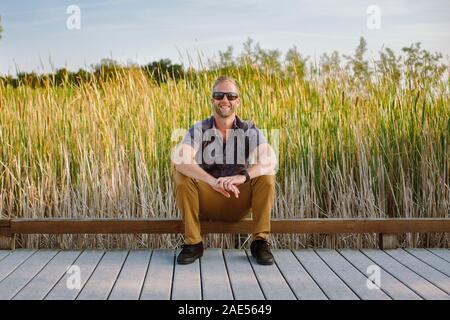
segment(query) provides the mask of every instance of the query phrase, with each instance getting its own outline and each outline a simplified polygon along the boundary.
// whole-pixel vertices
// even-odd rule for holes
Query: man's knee
[[[195,185],[195,181],[194,179],[183,174],[177,171],[176,171],[174,175],[174,179],[175,187],[176,189],[181,188],[189,187]]]
[[[252,185],[255,186],[260,186],[271,189],[275,190],[276,182],[275,175],[262,175],[251,180]]]

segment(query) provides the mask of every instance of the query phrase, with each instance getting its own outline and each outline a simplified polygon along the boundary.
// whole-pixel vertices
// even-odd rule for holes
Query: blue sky
[[[401,48],[420,41],[424,47],[432,51],[440,51],[446,56],[450,55],[450,1],[402,0],[342,0],[338,1],[324,0],[241,0],[218,1],[210,0],[171,0],[161,1],[127,0],[101,0],[97,1],[77,0],[20,0],[1,0],[0,13],[4,30],[0,46],[0,74],[15,74],[16,70],[44,72],[63,67],[73,70],[98,62],[103,58],[112,58],[124,63],[131,61],[143,64],[162,58],[170,58],[173,62],[189,64],[186,51],[195,57],[198,51],[205,57],[212,57],[220,50],[225,50],[228,45],[234,45],[236,54],[247,37],[251,37],[264,48],[277,48],[285,52],[294,45],[304,54],[310,56],[312,61],[323,53],[335,50],[347,54],[353,52],[361,35],[368,40],[371,55],[377,54],[384,44],[399,53]],[[66,26],[67,15],[66,10],[69,5],[78,5],[81,11],[81,30],[69,30]],[[377,5],[381,12],[381,29],[369,29],[366,25],[369,15],[366,11],[370,5]]]

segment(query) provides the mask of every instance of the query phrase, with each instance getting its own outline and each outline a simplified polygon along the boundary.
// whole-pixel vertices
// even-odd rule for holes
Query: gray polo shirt
[[[216,178],[221,177],[239,174],[250,166],[249,157],[256,147],[267,142],[267,140],[261,131],[256,126],[252,121],[245,121],[236,116],[230,133],[225,144],[221,135],[215,125],[214,116],[212,116],[194,124],[186,134],[182,142],[183,144],[187,144],[193,146],[195,151],[195,160],[204,170]]]

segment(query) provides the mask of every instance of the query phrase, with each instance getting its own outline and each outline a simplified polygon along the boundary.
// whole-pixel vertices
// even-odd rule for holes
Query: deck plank
[[[153,250],[147,274],[144,283],[140,299],[145,300],[170,300],[172,287],[174,263],[174,250],[160,249],[156,250]]]
[[[313,250],[309,249],[305,250],[297,250],[293,252],[297,258],[307,271],[321,288],[329,299],[344,300],[359,300],[358,296],[326,265]]]
[[[80,288],[74,288],[68,286],[68,281],[71,281],[75,275],[72,270],[68,270],[43,300],[75,300],[90,277],[95,269],[102,258],[105,252],[101,250],[85,250],[81,252],[80,256],[76,259],[72,265],[78,267],[80,272]]]
[[[450,263],[438,256],[425,249],[406,249],[406,251],[413,255],[424,262],[436,269],[450,277]]]
[[[296,297],[290,288],[288,284],[281,273],[276,264],[270,265],[261,265],[257,263],[255,259],[251,255],[250,251],[248,249],[247,254],[251,263],[258,281],[265,295],[266,299],[273,300],[296,300]]]
[[[342,249],[338,251],[338,252],[361,272],[369,276],[368,268],[375,265],[380,267],[380,286],[382,291],[389,295],[392,299],[397,300],[421,300],[422,298],[409,288],[397,279],[387,272],[380,266],[371,260],[365,255],[358,250],[346,249]]]
[[[0,262],[0,282],[4,279],[32,255],[37,252],[36,250],[26,249],[21,249],[13,251],[1,261]]]
[[[180,252],[166,249],[150,250],[117,250],[105,252],[100,250],[71,251],[21,249],[0,251],[0,299],[30,300],[49,299],[119,299],[123,300],[150,299],[220,300],[300,299],[450,299],[450,263],[446,259],[449,250],[440,248],[434,249],[397,249],[384,251],[375,249],[354,250],[350,249],[334,250],[321,249],[313,250],[273,250],[275,265],[263,266],[256,263],[248,250],[227,250],[208,248],[201,259],[189,265],[177,265],[174,257]],[[378,265],[381,270],[381,290],[369,290],[366,284],[369,266]],[[79,266],[81,273],[81,289],[68,289],[69,275],[66,271],[69,266]]]
[[[401,264],[389,255],[381,250],[371,249],[363,249],[362,252],[377,264],[395,277],[414,291],[424,299],[448,299],[449,297],[447,294],[429,282]]]
[[[121,271],[109,297],[110,300],[138,300],[140,296],[143,285],[151,256],[151,250],[132,250],[129,254]]]
[[[10,300],[39,273],[41,269],[45,267],[50,260],[59,252],[55,250],[39,250],[17,268],[4,279],[0,284],[0,300]]]
[[[272,250],[276,264],[296,296],[300,300],[326,300],[327,298],[320,288],[299,262],[290,250]]]
[[[385,252],[398,261],[410,269],[442,290],[448,294],[450,294],[450,278],[444,274],[438,271],[409,253],[402,249],[397,249],[395,250],[386,250]]]
[[[245,251],[241,250],[224,250],[224,255],[227,268],[235,300],[264,300],[265,298],[262,292]]]
[[[2,260],[12,252],[9,250],[0,250],[0,261]]]
[[[190,264],[185,265],[175,264],[174,269],[174,275],[172,293],[172,300],[202,300],[201,282],[200,269],[200,263],[198,258],[196,261]],[[178,255],[181,250],[177,249],[176,255]]]
[[[203,300],[233,300],[233,295],[222,251],[222,249],[207,248],[204,253],[200,261],[202,284]]]
[[[124,263],[129,251],[127,250],[118,250],[116,251],[107,251],[97,266],[97,267],[84,287],[77,298],[77,300],[106,300],[108,297],[115,283]]]
[[[450,263],[450,251],[449,249],[441,248],[430,248],[432,249],[427,249],[431,252],[445,260]]]
[[[67,268],[71,266],[72,264],[80,254],[80,251],[59,251],[56,255],[34,278],[34,279],[27,284],[14,298],[14,300],[42,300],[49,292],[56,283],[63,277],[66,272]]]
[[[367,277],[364,275],[344,258],[335,250],[320,249],[315,251],[336,274],[358,295],[360,299],[367,300],[391,300],[391,298],[382,291],[375,289],[370,289],[367,285]]]

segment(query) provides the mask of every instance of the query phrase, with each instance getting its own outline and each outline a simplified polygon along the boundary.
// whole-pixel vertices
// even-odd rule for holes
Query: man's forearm
[[[204,170],[197,164],[193,163],[194,164],[181,164],[175,165],[175,169],[181,173],[187,176],[204,182],[210,184],[212,184],[216,179]]]
[[[275,175],[275,170],[277,163],[276,155],[272,148],[267,144],[260,146],[257,150],[258,158],[257,156],[258,161],[247,170],[251,179],[264,175]]]
[[[247,170],[251,179],[264,175],[272,175],[274,174],[274,170],[272,166],[269,166],[260,164],[256,164],[252,166]]]

